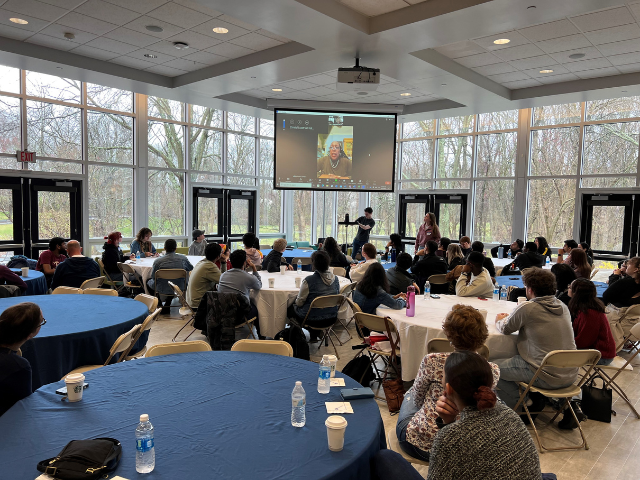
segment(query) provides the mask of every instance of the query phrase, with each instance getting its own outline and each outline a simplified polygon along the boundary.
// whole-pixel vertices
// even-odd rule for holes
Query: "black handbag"
[[[96,480],[116,469],[122,454],[122,448],[120,442],[111,438],[98,438],[90,440],[75,440],[68,443],[56,457],[41,461],[37,466],[38,471],[48,474],[57,479],[64,480]]]
[[[615,416],[615,414],[612,410],[612,389],[605,387],[604,380],[599,375],[595,375],[586,383],[582,387],[582,393],[581,408],[583,413],[587,415],[588,419],[607,423],[611,423],[612,412]],[[597,378],[603,381],[603,388],[597,388],[594,383]]]

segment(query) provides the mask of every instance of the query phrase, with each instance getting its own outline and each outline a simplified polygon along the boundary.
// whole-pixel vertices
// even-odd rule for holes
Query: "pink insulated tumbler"
[[[406,311],[406,315],[412,318],[415,314],[415,289],[412,285],[407,288],[406,302],[407,306]]]

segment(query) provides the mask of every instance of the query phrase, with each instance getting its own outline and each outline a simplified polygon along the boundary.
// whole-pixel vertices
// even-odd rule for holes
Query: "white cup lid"
[[[85,376],[81,373],[76,373],[74,374],[70,374],[65,377],[65,382],[68,383],[78,383],[85,380]]]
[[[341,416],[335,415],[331,416],[329,416],[325,422],[325,424],[328,428],[335,429],[341,429],[346,428],[348,424],[345,418]]]
[[[338,362],[337,361],[337,357],[334,355],[326,355],[326,356],[328,360],[333,362],[334,361]]]

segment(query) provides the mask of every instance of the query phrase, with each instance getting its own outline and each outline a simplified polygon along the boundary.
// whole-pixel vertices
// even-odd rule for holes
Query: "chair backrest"
[[[303,250],[316,250],[312,247],[310,246],[300,246],[302,247],[298,247],[298,249]]]
[[[593,279],[595,275],[599,272],[599,268],[598,270],[597,268],[593,270],[590,276],[590,279]]]
[[[102,295],[118,297],[118,293],[117,291],[112,289],[92,288],[87,288],[89,289],[82,290],[83,294],[98,295]]]
[[[118,262],[117,267],[124,273],[130,274],[134,274],[136,273],[132,266],[128,264],[124,263]]]
[[[350,296],[350,294],[354,291],[357,284],[357,282],[354,282],[347,285],[346,285],[340,289],[340,294],[346,296]]]
[[[583,350],[557,350],[549,352],[544,358],[540,368],[544,369],[544,367],[569,368],[579,368],[591,364],[591,365],[596,364],[600,359],[601,355],[599,351],[594,349],[587,349]]]
[[[183,292],[179,287],[169,280],[168,283],[174,291],[174,292],[179,299],[183,308],[187,308],[190,310],[192,310],[188,303],[187,302]]]
[[[477,353],[481,356],[487,361],[489,361],[490,356],[490,352],[489,348],[485,345],[483,344],[477,351]]]
[[[230,351],[235,351],[250,352],[271,354],[284,356],[293,357],[293,350],[290,344],[284,341],[270,340],[259,340],[243,339],[234,343]]]
[[[632,326],[630,330],[631,340],[636,339],[634,340],[640,341],[640,322]]]
[[[109,283],[113,283],[109,275],[106,271],[104,267],[104,263],[100,257],[96,257],[95,259],[98,264],[100,268],[101,275],[105,277],[105,282]]]
[[[145,304],[148,308],[149,312],[153,312],[157,309],[158,305],[158,298],[150,295],[140,293],[133,299]]]
[[[157,308],[156,310],[146,317],[142,324],[138,325],[139,328],[132,340],[130,345],[123,354],[121,358],[126,358],[130,353],[135,344],[136,344],[144,332],[150,330],[152,325],[156,321],[158,316],[161,311],[161,308]]]
[[[358,304],[355,303],[351,298],[347,297],[345,297],[345,299],[346,303],[350,306],[355,316],[356,313],[362,313],[362,311]]]
[[[306,247],[311,247],[310,242],[306,241],[300,241],[295,243],[297,248]]]
[[[51,294],[80,294],[84,293],[83,291],[78,288],[62,286],[60,286],[53,290]]]
[[[309,310],[314,309],[321,309],[335,307],[340,307],[344,300],[344,296],[339,294],[337,295],[329,295],[317,297],[313,300],[310,306]]]
[[[196,341],[180,342],[155,345],[149,348],[145,356],[146,357],[150,357],[173,354],[182,353],[212,351],[211,347],[207,342],[200,340],[194,340]]]
[[[364,327],[369,329],[375,331],[383,333],[387,333],[387,326],[389,330],[389,333],[393,334],[397,332],[395,325],[392,321],[388,320],[384,317],[376,315],[359,312],[356,312],[355,315],[356,322],[360,325],[361,328]]]
[[[116,353],[120,353],[125,351],[129,349],[133,344],[133,338],[134,338],[142,325],[138,324],[133,327],[132,329],[118,337],[112,346],[110,350],[110,354],[107,360],[105,361],[104,366],[109,365],[112,358]],[[121,355],[116,363],[123,361],[126,355]]]
[[[158,269],[155,274],[155,279],[165,279],[169,280],[180,279],[184,278],[186,281],[187,277],[187,271],[183,269]]]
[[[346,276],[346,272],[345,268],[341,267],[331,267],[333,270],[334,275],[344,277]]]
[[[428,279],[427,279],[431,285],[436,285],[449,283],[446,279],[446,274],[436,274],[428,277]]]
[[[304,265],[311,265],[312,262],[310,257],[304,257],[306,258],[300,257],[295,257],[294,259],[293,257],[291,264],[295,266],[294,267],[297,265],[298,261],[301,261],[301,264]]]
[[[259,245],[260,249],[261,250],[272,249],[272,245],[261,244]]]
[[[98,277],[87,280],[82,283],[80,287],[81,290],[84,290],[88,288],[100,288],[104,282],[105,278],[104,276],[100,276],[102,277]]]
[[[450,342],[447,338],[434,338],[428,341],[427,348],[427,353],[431,354],[432,353],[449,353],[454,352],[454,348]]]

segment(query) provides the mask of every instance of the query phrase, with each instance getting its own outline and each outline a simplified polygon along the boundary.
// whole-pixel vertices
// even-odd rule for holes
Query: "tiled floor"
[[[640,479],[640,422],[631,411],[627,404],[614,393],[614,408],[617,413],[610,424],[593,421],[587,421],[582,423],[590,449],[564,452],[548,452],[540,455],[540,459],[542,471],[555,473],[560,480],[577,480],[581,479],[634,480]],[[177,313],[177,308],[172,308],[172,316],[162,315],[151,330],[148,345],[170,342],[175,333],[184,323]],[[579,443],[580,437],[578,431],[561,431],[554,427],[549,427],[547,422],[552,416],[541,415],[536,423],[542,438],[552,446],[570,445],[571,442]],[[635,368],[633,372],[623,372],[618,383],[624,388],[634,404],[636,409],[640,409],[640,355],[634,360]],[[349,341],[342,347],[338,346],[339,359],[338,371],[358,352],[350,348],[357,343],[355,331],[351,331],[354,339]],[[389,415],[385,402],[379,401],[381,415],[387,432],[394,431],[397,417]],[[314,343],[311,348],[312,360],[318,362],[323,354],[333,353],[331,346],[318,349]],[[341,327],[337,332],[343,341],[350,340],[347,334]],[[178,340],[182,341],[191,330],[190,326],[184,329]],[[195,332],[188,340],[205,339],[199,332]],[[427,467],[417,466],[417,470],[426,478]]]

